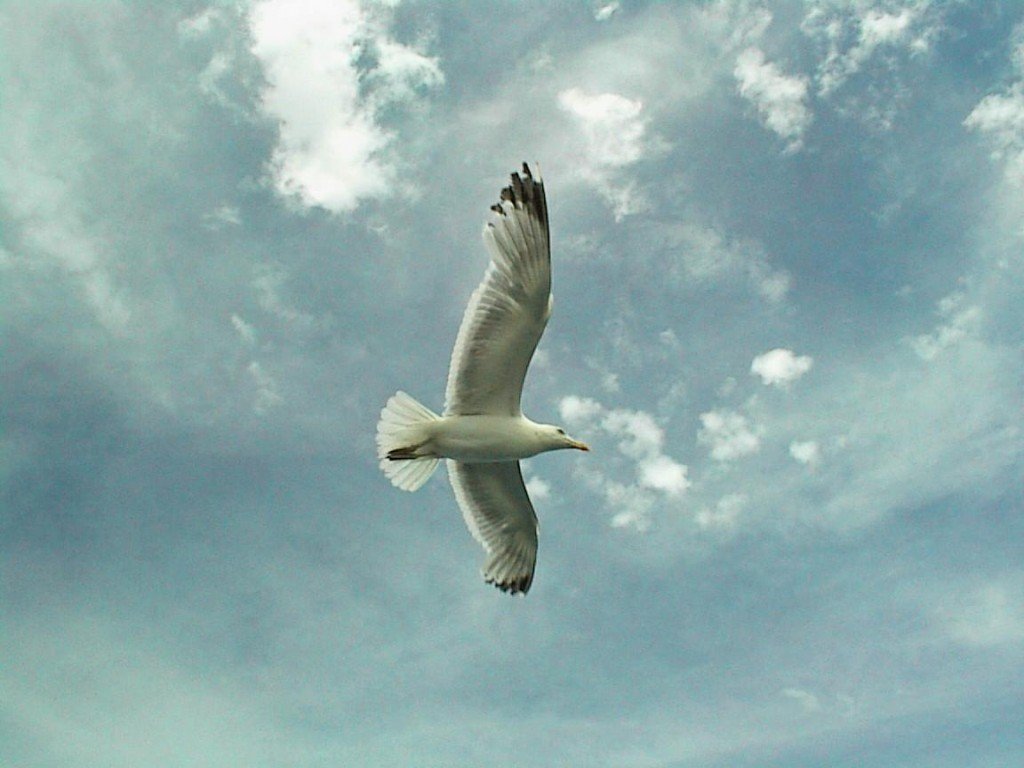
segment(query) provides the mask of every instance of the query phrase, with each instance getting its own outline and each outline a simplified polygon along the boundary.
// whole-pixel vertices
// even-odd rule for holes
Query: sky
[[[709,0],[685,2],[445,2],[330,0],[7,2],[0,4],[0,478],[0,638],[0,764],[31,768],[137,766],[460,766],[997,768],[1024,762],[1024,227],[1024,9],[1016,0]],[[539,455],[523,466],[542,530],[536,578],[528,597],[508,597],[480,580],[483,553],[465,528],[443,470],[414,495],[392,488],[377,466],[373,435],[382,404],[399,388],[440,410],[451,347],[467,300],[487,266],[480,231],[500,188],[524,160],[544,173],[551,221],[554,313],[525,384],[524,413],[563,426],[593,450]]]

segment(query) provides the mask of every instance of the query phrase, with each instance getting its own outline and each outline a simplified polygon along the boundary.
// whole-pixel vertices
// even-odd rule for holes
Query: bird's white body
[[[534,422],[521,415],[520,399],[527,368],[552,311],[548,216],[543,182],[524,163],[522,176],[516,172],[491,210],[497,215],[484,228],[484,240],[492,258],[483,280],[471,297],[457,336],[450,363],[444,415],[438,415],[401,390],[387,401],[377,426],[377,453],[381,469],[396,487],[413,492],[427,481],[442,459],[446,459],[450,481],[468,528],[489,553],[483,568],[484,578],[506,592],[525,593],[532,584],[537,554],[537,519],[520,471],[519,460],[544,452],[569,448],[588,450],[587,446],[567,436],[559,427]]]
[[[552,438],[553,427],[536,423],[522,416],[506,416],[476,415],[442,417],[429,425],[430,439],[425,448],[433,455],[469,463],[512,461],[530,457],[552,449],[570,447],[562,441],[556,443]]]

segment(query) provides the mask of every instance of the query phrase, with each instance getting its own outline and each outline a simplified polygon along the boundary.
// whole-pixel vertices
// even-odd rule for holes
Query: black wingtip
[[[493,579],[486,579],[487,583],[493,585],[504,593],[513,595],[520,594],[525,596],[528,592],[532,584],[533,574],[503,582],[499,582]]]
[[[502,203],[507,202],[511,203],[515,208],[533,210],[540,221],[547,225],[547,209],[543,183],[539,178],[535,178],[528,164],[524,160],[521,172],[514,172],[510,174],[511,184],[501,189],[498,203],[491,206],[491,210],[503,215]]]

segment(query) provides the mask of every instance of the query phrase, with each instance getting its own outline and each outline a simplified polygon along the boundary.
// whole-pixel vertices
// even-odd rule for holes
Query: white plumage
[[[543,182],[523,163],[522,175],[514,173],[483,232],[491,260],[481,284],[472,294],[459,330],[450,364],[444,416],[438,416],[402,391],[391,397],[383,410],[377,429],[377,448],[382,470],[395,486],[413,492],[425,483],[441,458],[446,458],[450,480],[468,528],[489,554],[483,568],[484,578],[504,591],[526,593],[532,584],[537,552],[537,520],[522,478],[518,460],[543,452],[568,448],[589,450],[556,426],[535,423],[522,415],[519,402],[528,365],[551,314],[551,279],[548,217]]]

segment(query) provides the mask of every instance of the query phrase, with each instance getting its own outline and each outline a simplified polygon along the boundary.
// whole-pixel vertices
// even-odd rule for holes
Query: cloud
[[[821,453],[819,445],[816,441],[811,440],[809,441],[794,441],[790,443],[789,450],[790,455],[799,463],[813,467],[820,461]]]
[[[739,514],[748,503],[748,497],[741,493],[733,493],[722,497],[718,500],[713,508],[702,507],[696,514],[694,519],[700,529],[706,531],[716,531],[722,533],[731,533],[737,526]]]
[[[988,95],[981,100],[964,120],[964,126],[985,136],[992,147],[993,159],[1006,161],[1006,174],[1008,179],[1018,185],[1024,185],[1024,23],[1014,30],[1014,37],[1018,42],[1013,51],[1012,62],[1017,79],[1001,92]]]
[[[282,398],[278,391],[277,381],[267,373],[258,361],[252,361],[247,369],[256,387],[256,393],[253,405],[254,412],[261,415],[282,402]]]
[[[787,76],[774,64],[765,60],[764,54],[759,48],[751,47],[743,51],[737,58],[733,75],[738,82],[738,92],[756,106],[765,126],[787,141],[786,151],[796,151],[802,146],[802,136],[814,118],[806,103],[808,89],[808,79],[802,76]]]
[[[821,710],[821,703],[817,695],[803,689],[790,687],[781,690],[780,694],[785,697],[795,701],[807,712],[815,712]]]
[[[536,476],[531,476],[525,483],[526,488],[531,498],[535,501],[540,501],[550,498],[550,484]]]
[[[654,496],[633,484],[625,484],[605,479],[601,484],[601,489],[605,497],[608,508],[620,510],[613,514],[609,524],[614,528],[630,528],[639,533],[644,533],[650,530],[652,524],[650,514],[655,502]]]
[[[50,149],[27,120],[5,124],[6,138],[0,156],[0,167],[6,183],[0,189],[0,200],[11,219],[19,224],[17,252],[26,266],[54,265],[74,288],[98,323],[109,333],[122,336],[129,332],[135,309],[133,298],[115,262],[116,250],[111,237],[101,229],[90,225],[88,198],[79,198],[75,177],[84,158],[67,155],[78,148],[78,140],[49,144],[59,156],[52,158],[45,156]],[[17,89],[9,88],[8,105],[17,103]],[[71,164],[69,168],[59,167],[63,163]]]
[[[256,333],[254,327],[237,314],[231,314],[230,319],[231,323],[245,346],[250,347],[254,347],[256,343]]]
[[[249,123],[257,120],[260,112],[256,99],[263,81],[258,60],[252,56],[250,35],[246,34],[248,9],[245,5],[224,3],[210,6],[179,22],[177,26],[178,35],[189,50],[208,57],[206,64],[197,76],[198,91],[209,101],[229,111]]]
[[[562,419],[571,424],[591,421],[603,411],[603,406],[595,400],[571,395],[562,398],[559,402],[559,411]]]
[[[621,3],[617,0],[611,0],[613,1],[600,4],[594,8],[594,18],[598,21],[607,21],[621,10]]]
[[[636,187],[635,181],[627,179],[623,172],[625,168],[643,159],[648,150],[647,124],[642,114],[644,104],[615,93],[589,94],[576,87],[561,91],[558,95],[558,103],[561,109],[571,116],[582,134],[583,150],[577,171],[583,178],[596,186],[599,192],[611,206],[617,221],[646,209],[647,203]]]
[[[651,526],[649,513],[660,497],[673,498],[681,496],[691,485],[687,466],[676,461],[664,453],[665,432],[648,412],[623,409],[608,409],[596,400],[569,395],[559,401],[560,416],[572,428],[588,435],[604,435],[617,439],[616,447],[619,454],[628,459],[633,471],[633,479],[629,482],[621,482],[602,472],[592,469],[584,470],[584,476],[589,486],[604,496],[609,507],[622,509],[613,516],[612,523],[613,527],[631,527],[639,531],[645,531]]]
[[[691,485],[687,475],[687,467],[675,461],[663,453],[664,432],[647,412],[614,409],[607,412],[599,425],[607,434],[622,438],[618,444],[618,449],[622,454],[635,460],[639,485],[671,495],[680,495]]]
[[[241,223],[241,217],[239,209],[235,206],[227,204],[222,204],[215,209],[202,215],[203,222],[206,227],[214,231],[219,230],[229,226],[239,226]]]
[[[784,389],[797,380],[810,370],[813,364],[813,359],[808,356],[797,356],[790,350],[782,348],[776,348],[754,358],[751,365],[751,373],[760,376],[764,384]]]
[[[288,276],[286,271],[280,266],[271,264],[259,264],[255,270],[255,276],[252,280],[252,284],[259,306],[266,312],[290,325],[300,329],[308,329],[314,326],[316,321],[312,315],[298,310],[285,300],[282,294]]]
[[[827,54],[818,69],[817,78],[820,94],[825,97],[840,88],[880,52],[907,49],[911,54],[926,52],[941,27],[931,12],[931,0],[906,0],[883,9],[866,3],[837,4],[819,1],[810,3],[801,27],[805,34],[827,44]]]
[[[662,230],[666,248],[670,250],[673,257],[673,267],[681,271],[686,279],[699,285],[731,280],[748,282],[756,293],[769,302],[775,304],[782,302],[788,293],[791,282],[788,272],[771,267],[764,250],[758,243],[745,239],[729,238],[716,228],[697,224],[674,224],[665,226]]]
[[[978,131],[986,135],[994,147],[993,155],[997,160],[1008,156],[1017,166],[1022,162],[1021,154],[1024,149],[1024,84],[1017,82],[1003,93],[991,94],[982,99],[965,119],[964,124],[968,129]]]
[[[944,320],[938,324],[933,332],[914,337],[911,341],[913,349],[921,359],[928,361],[934,360],[945,350],[974,334],[982,318],[981,308],[975,305],[964,306],[966,299],[964,294],[957,292],[944,297],[938,304],[938,313]]]
[[[354,0],[264,0],[251,8],[249,25],[253,52],[262,64],[267,83],[260,97],[262,111],[279,125],[279,139],[271,166],[272,181],[278,193],[296,198],[305,206],[318,206],[334,213],[353,210],[363,199],[387,197],[394,190],[396,172],[395,161],[388,151],[395,136],[380,123],[380,112],[386,105],[414,100],[422,90],[439,86],[445,80],[437,61],[391,39],[386,26]],[[373,67],[364,62],[375,59]]]
[[[660,453],[656,453],[642,459],[638,465],[639,481],[641,486],[664,492],[670,495],[679,495],[688,488],[691,484],[687,476],[687,467]]]
[[[808,0],[801,30],[822,51],[814,76],[818,97],[830,100],[839,113],[859,121],[876,130],[890,130],[901,110],[907,110],[917,80],[912,85],[904,71],[911,62],[925,62],[935,48],[934,43],[947,29],[944,17],[951,6],[947,3],[936,3],[931,0],[860,0],[840,3],[829,0]]]
[[[985,647],[1024,642],[1024,579],[1019,573],[1003,579],[992,580],[980,586],[951,590],[944,594],[936,614],[952,638],[963,645]]]
[[[760,432],[750,426],[747,418],[739,413],[725,409],[706,412],[700,415],[700,420],[703,426],[698,435],[698,441],[709,446],[712,459],[725,462],[755,453],[760,449]]]

